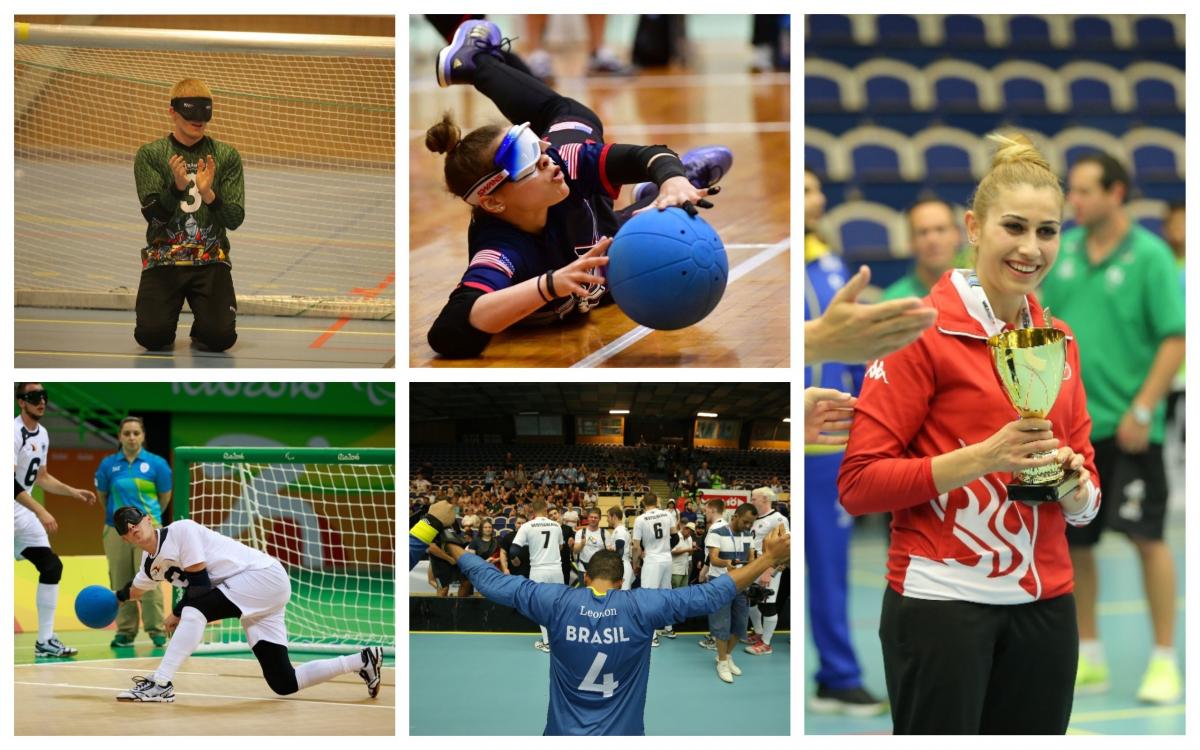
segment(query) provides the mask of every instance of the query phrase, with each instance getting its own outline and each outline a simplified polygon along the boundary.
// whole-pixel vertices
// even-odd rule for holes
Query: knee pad
[[[180,616],[189,609],[194,609],[204,617],[207,622],[211,622],[223,619],[242,617],[240,609],[227,598],[221,590],[213,588],[201,596],[185,601]]]
[[[211,352],[222,352],[233,346],[237,339],[237,333],[232,331],[224,334],[218,334],[214,332],[206,330],[201,330],[193,334],[193,338]]]
[[[22,556],[31,562],[39,572],[39,583],[51,585],[60,583],[62,577],[63,567],[61,559],[49,547],[32,547],[22,550]]]
[[[770,617],[778,615],[778,608],[777,603],[763,603],[758,606],[760,612],[763,617]]]
[[[267,641],[260,641],[252,649],[261,667],[263,675],[270,688],[279,695],[287,695],[297,692],[299,688],[296,678],[294,668],[290,661],[288,650],[285,646]]]
[[[175,339],[175,329],[150,329],[142,327],[136,327],[134,333],[135,341],[144,348],[151,351],[167,349],[173,346]]]

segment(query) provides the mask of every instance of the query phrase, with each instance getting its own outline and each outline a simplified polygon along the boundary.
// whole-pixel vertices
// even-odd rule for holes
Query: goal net
[[[395,649],[395,562],[396,506],[394,449],[328,448],[271,448],[181,447],[175,449],[174,518],[188,518],[280,560],[289,575],[293,592],[285,614],[290,646],[305,650],[344,650],[349,646],[377,645]],[[207,627],[202,650],[240,650],[247,647],[245,634],[237,620],[222,620]]]
[[[235,285],[242,314],[308,315],[386,319],[394,318],[395,112],[394,38],[54,26],[17,23],[15,50],[14,137],[15,250],[17,267],[25,269],[16,285],[16,305],[132,309],[141,270],[139,255],[147,234],[133,180],[133,161],[139,147],[170,132],[169,90],[178,79],[202,78],[214,93],[214,112],[207,134],[238,149],[244,163],[245,222],[229,235]]]

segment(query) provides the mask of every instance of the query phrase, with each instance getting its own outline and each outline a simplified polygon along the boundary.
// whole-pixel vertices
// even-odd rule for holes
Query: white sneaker
[[[550,653],[551,650],[549,644],[539,639],[540,640],[535,641],[534,648],[544,653]]]
[[[660,647],[661,643],[659,637],[659,636],[656,632],[652,640],[652,647]]]
[[[727,661],[716,660],[716,669],[719,679],[727,683],[733,684],[733,675]]]
[[[742,676],[742,671],[734,662],[732,658],[732,654],[730,654],[726,661],[732,674],[735,676]]]

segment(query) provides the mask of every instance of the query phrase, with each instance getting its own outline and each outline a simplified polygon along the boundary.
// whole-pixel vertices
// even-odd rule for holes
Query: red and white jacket
[[[887,578],[891,587],[902,595],[923,599],[1015,604],[1056,597],[1073,591],[1073,575],[1063,524],[1086,525],[1095,517],[1101,503],[1077,345],[1065,323],[1056,319],[1053,324],[1067,332],[1067,365],[1058,399],[1048,416],[1056,438],[1082,455],[1093,482],[1080,487],[1089,494],[1081,512],[1067,515],[1058,503],[1031,505],[1008,500],[1005,485],[1013,479],[1010,473],[993,473],[939,496],[932,476],[932,458],[986,439],[1018,416],[1003,392],[985,339],[1009,326],[995,320],[960,272],[951,270],[936,283],[926,301],[939,311],[936,324],[910,345],[868,365],[839,478],[840,502],[851,515],[889,511],[893,514]],[[1034,325],[1045,325],[1041,308],[1032,294],[1025,300]]]

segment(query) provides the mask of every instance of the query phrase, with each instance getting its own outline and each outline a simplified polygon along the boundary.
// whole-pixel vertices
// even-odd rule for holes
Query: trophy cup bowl
[[[1000,384],[1010,402],[1022,417],[1045,419],[1053,406],[1061,388],[1066,362],[1066,335],[1064,331],[1051,327],[1029,327],[1005,331],[990,337],[988,343]],[[1044,466],[1019,471],[1014,475],[1015,482],[1007,485],[1008,497],[1013,500],[1032,504],[1056,501],[1068,496],[1078,488],[1079,476],[1077,472],[1066,476],[1060,463],[1055,462]],[[1055,450],[1031,454],[1035,459],[1055,455]]]

